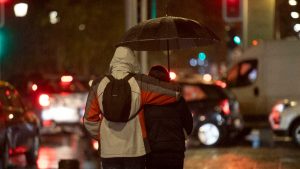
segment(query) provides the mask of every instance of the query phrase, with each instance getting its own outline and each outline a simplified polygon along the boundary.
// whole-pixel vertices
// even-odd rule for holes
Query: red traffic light
[[[226,0],[226,11],[227,17],[239,17],[240,15],[240,0]]]
[[[242,1],[240,0],[223,0],[222,7],[223,13],[223,17],[226,22],[237,22],[242,20]]]

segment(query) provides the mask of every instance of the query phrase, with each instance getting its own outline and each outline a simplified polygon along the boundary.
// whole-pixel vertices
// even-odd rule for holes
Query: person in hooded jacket
[[[147,142],[147,136],[144,119],[144,115],[142,107],[147,104],[154,105],[162,105],[171,103],[177,101],[180,97],[180,86],[161,82],[154,78],[140,74],[136,74],[128,80],[131,88],[131,103],[130,118],[134,118],[126,123],[119,123],[110,121],[102,116],[103,110],[103,93],[106,86],[109,82],[108,78],[104,76],[93,82],[89,92],[84,115],[84,125],[87,130],[94,138],[99,140],[100,146],[100,150],[101,162],[103,169],[145,169],[145,155],[150,152],[149,145]],[[137,73],[139,70],[137,59],[132,50],[126,47],[118,47],[115,52],[110,64],[110,74],[116,79],[122,79],[130,73]],[[139,114],[135,116],[136,112]]]
[[[146,128],[150,145],[151,153],[147,154],[146,161],[146,169],[183,169],[185,146],[185,137],[191,133],[193,128],[193,122],[192,115],[183,97],[177,102],[161,106],[155,105],[146,105],[144,109]],[[154,66],[150,69],[149,75],[158,79],[165,82],[170,82],[169,72],[162,66],[158,65]]]

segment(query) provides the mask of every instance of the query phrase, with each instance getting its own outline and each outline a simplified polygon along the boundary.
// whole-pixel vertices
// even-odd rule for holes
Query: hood
[[[110,64],[110,71],[113,75],[118,72],[121,73],[138,73],[140,70],[139,64],[135,55],[134,56],[134,52],[130,49],[126,47],[118,47],[115,52]]]

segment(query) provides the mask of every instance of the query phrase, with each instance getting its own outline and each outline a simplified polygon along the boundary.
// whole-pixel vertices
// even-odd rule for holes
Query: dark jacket
[[[182,98],[177,102],[162,106],[149,105],[145,106],[145,116],[146,128],[150,145],[151,151],[152,153],[161,152],[169,153],[176,152],[185,152],[185,142],[184,129],[188,135],[191,133],[193,126],[193,122],[191,113],[188,108],[184,99]]]

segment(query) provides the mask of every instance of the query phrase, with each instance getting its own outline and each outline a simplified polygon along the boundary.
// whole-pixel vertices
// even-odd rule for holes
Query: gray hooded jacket
[[[106,120],[102,115],[103,109],[102,103],[103,97],[103,92],[106,86],[109,82],[108,78],[104,76],[97,81],[93,83],[88,96],[84,118],[84,125],[91,135],[100,140],[101,157],[105,158],[122,157],[136,157],[145,155],[149,150],[146,141],[147,135],[144,120],[143,111],[139,112],[138,116],[126,123],[117,123]],[[180,89],[179,86],[161,82],[156,79],[141,74],[137,74],[128,81],[131,87],[132,92],[130,116],[133,116],[143,105],[148,104],[159,105],[171,103],[175,101],[179,98],[179,93]],[[133,52],[129,48],[123,47],[118,47],[116,50],[111,62],[110,67],[111,74],[117,79],[122,79],[129,73],[136,73],[139,69],[137,60]]]

